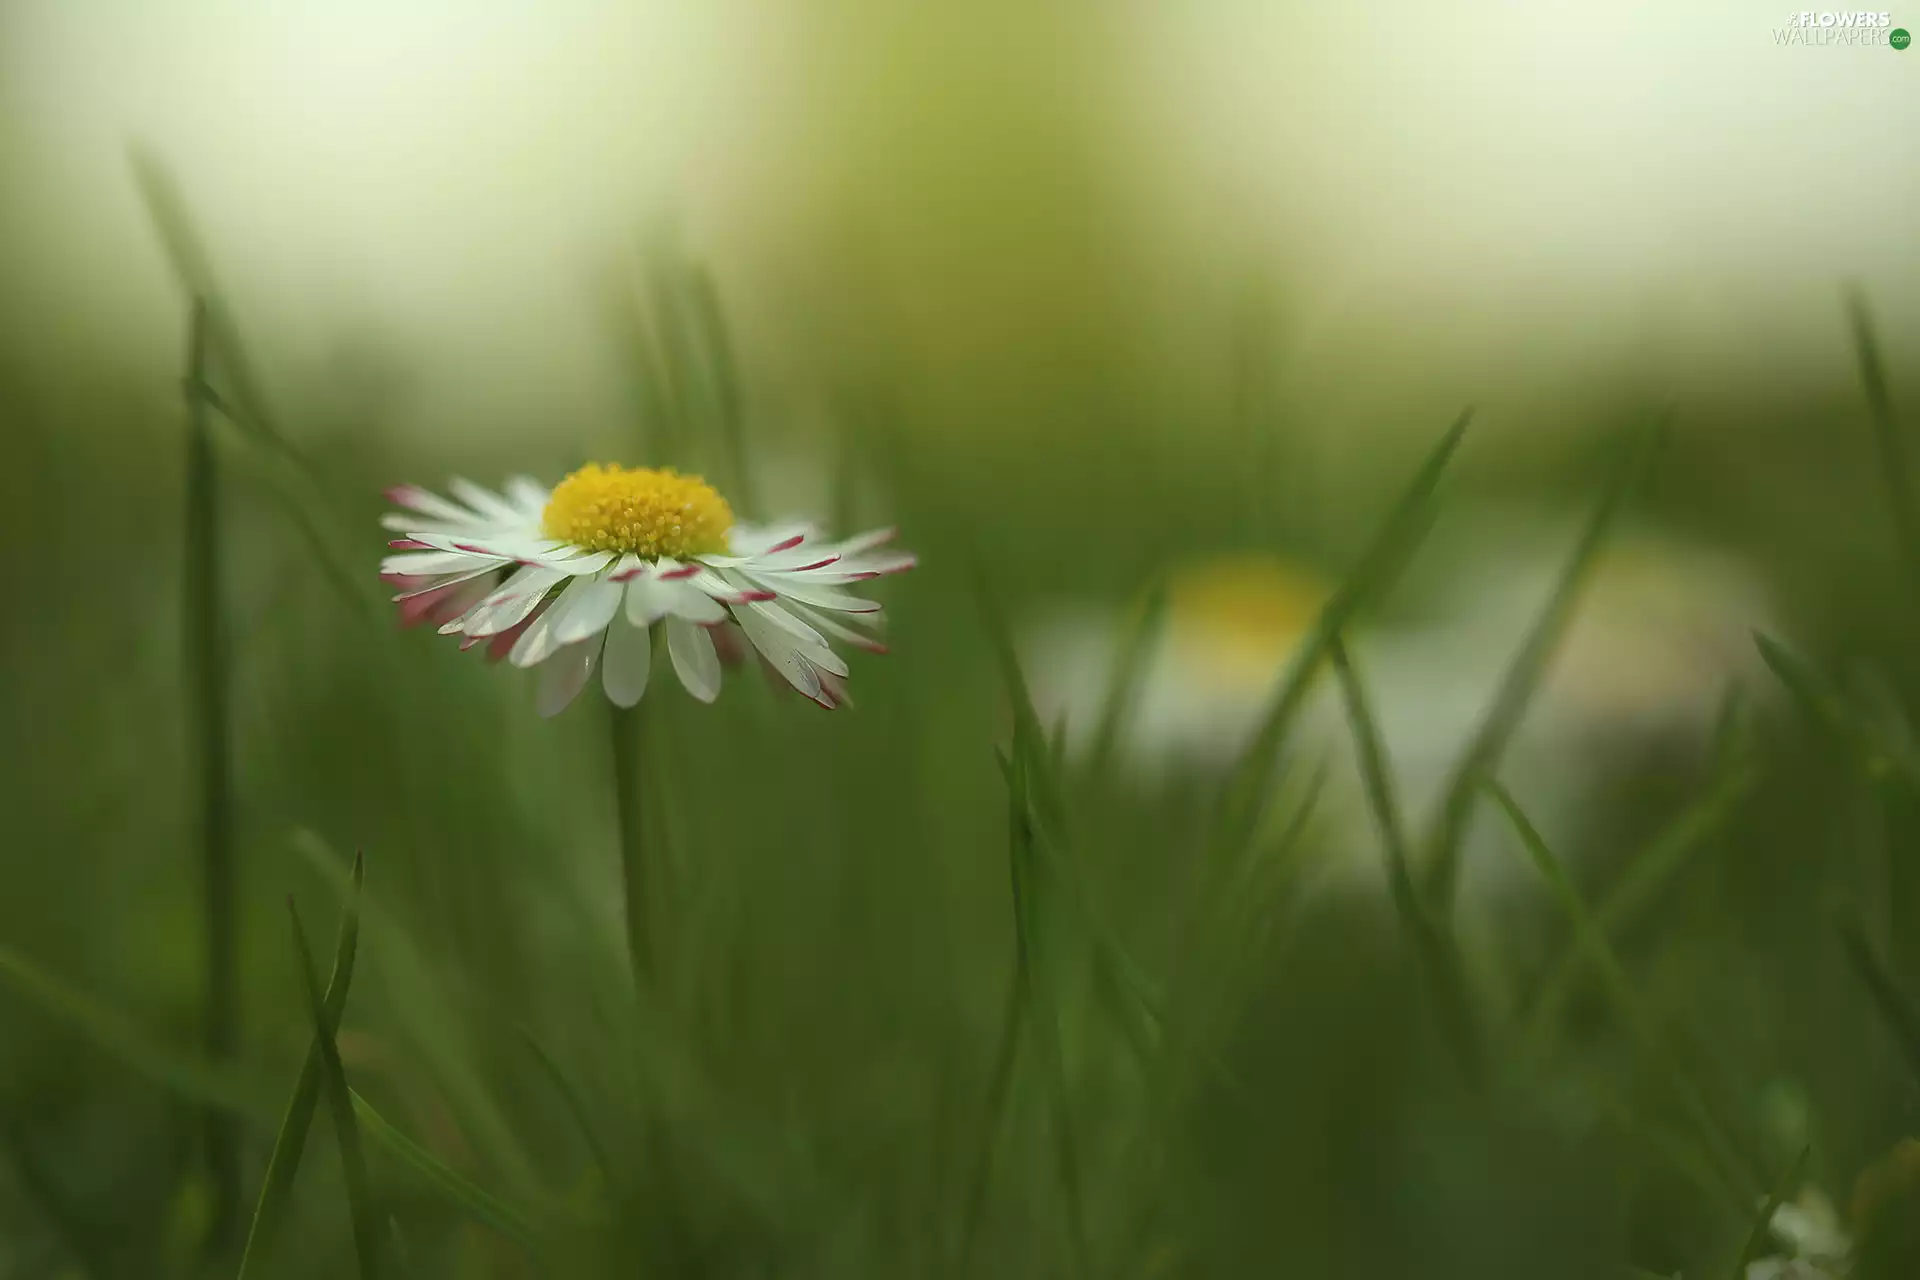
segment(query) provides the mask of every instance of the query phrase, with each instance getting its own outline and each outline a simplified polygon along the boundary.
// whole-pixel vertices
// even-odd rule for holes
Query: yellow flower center
[[[551,538],[599,551],[630,552],[650,561],[669,556],[676,559],[726,552],[734,516],[726,500],[700,477],[682,475],[671,469],[629,468],[592,463],[570,474],[555,487],[543,514],[544,532]]]

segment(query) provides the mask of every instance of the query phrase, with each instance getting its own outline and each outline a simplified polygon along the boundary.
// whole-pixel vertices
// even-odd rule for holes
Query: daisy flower
[[[671,470],[588,464],[550,490],[525,477],[513,478],[501,493],[456,478],[447,498],[412,485],[386,492],[400,510],[382,519],[398,535],[382,565],[383,576],[398,586],[403,623],[435,622],[442,634],[461,636],[462,649],[484,644],[490,658],[540,670],[538,709],[551,716],[569,704],[598,669],[608,698],[622,708],[637,704],[648,685],[656,623],[664,629],[666,655],[684,688],[703,703],[715,700],[721,687],[721,656],[741,636],[795,689],[825,708],[841,704],[848,667],[830,646],[830,638],[877,653],[881,606],[844,588],[914,567],[913,555],[887,548],[892,529],[830,543],[810,523],[760,527],[738,524],[726,500],[702,479]]]

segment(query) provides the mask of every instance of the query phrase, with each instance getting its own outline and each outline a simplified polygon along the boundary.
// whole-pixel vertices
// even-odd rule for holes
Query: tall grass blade
[[[1857,289],[1849,292],[1846,302],[1848,317],[1859,365],[1862,386],[1870,408],[1881,473],[1887,488],[1888,502],[1911,588],[1920,593],[1920,503],[1916,499],[1907,443],[1895,413],[1875,332],[1864,296]]]
[[[170,264],[184,291],[205,307],[207,329],[230,395],[232,409],[224,399],[221,404],[238,426],[275,451],[292,458],[298,455],[279,428],[262,384],[218,282],[212,260],[173,175],[153,152],[136,148],[130,157],[137,185]]]
[[[1838,926],[1849,962],[1897,1042],[1916,1078],[1920,1080],[1920,1008],[1901,987],[1887,964],[1869,940],[1858,914],[1851,909],[1844,909],[1839,913]]]
[[[1386,855],[1390,893],[1396,911],[1433,984],[1439,1016],[1469,1084],[1483,1083],[1486,1064],[1479,1031],[1466,988],[1464,972],[1453,940],[1427,908],[1416,889],[1411,872],[1410,851],[1377,724],[1362,683],[1342,640],[1337,634],[1329,639],[1328,656],[1339,680],[1360,763],[1363,786]]]
[[[355,1113],[368,1136],[409,1167],[446,1202],[479,1224],[491,1229],[532,1253],[536,1252],[537,1235],[524,1217],[447,1166],[388,1122],[358,1093],[350,1094]]]
[[[207,304],[197,301],[190,314],[184,388],[188,421],[182,564],[182,638],[196,786],[202,911],[203,1007],[203,1050],[210,1061],[219,1062],[232,1058],[238,1039],[239,986],[236,960],[238,927],[229,768],[228,662],[221,604],[222,548],[219,474],[206,403],[196,389],[206,381],[209,324]],[[238,1137],[233,1117],[220,1108],[209,1108],[203,1119],[206,1164],[214,1203],[208,1242],[217,1249],[224,1245],[237,1225],[240,1199]]]
[[[1631,925],[1695,856],[1708,849],[1726,829],[1733,814],[1755,788],[1759,776],[1749,761],[1728,762],[1705,793],[1682,811],[1634,855],[1594,908],[1593,919],[1603,936],[1612,938]],[[1526,1019],[1528,1034],[1536,1038],[1544,1035],[1584,970],[1592,952],[1577,935],[1567,941],[1549,964],[1530,1004]]]
[[[1450,908],[1457,888],[1463,839],[1479,794],[1478,780],[1496,772],[1506,748],[1544,676],[1561,639],[1576,612],[1580,596],[1624,502],[1648,468],[1665,435],[1669,419],[1662,414],[1635,436],[1616,464],[1547,601],[1509,665],[1492,702],[1449,777],[1435,831],[1428,841],[1426,862],[1429,896],[1444,909]]]
[[[1586,948],[1614,1009],[1644,1054],[1664,1076],[1669,1089],[1687,1117],[1732,1201],[1744,1211],[1758,1191],[1751,1171],[1701,1093],[1660,1037],[1650,1016],[1644,1011],[1625,971],[1576,888],[1540,834],[1500,782],[1488,779],[1482,784],[1504,812],[1521,845],[1557,899],[1569,923]]]
[[[559,1065],[531,1033],[522,1029],[521,1038],[552,1083],[565,1104],[607,1187],[611,1189],[619,1185],[614,1165],[602,1140],[591,1112],[581,1095]]]
[[[1868,777],[1877,780],[1896,778],[1909,788],[1920,788],[1920,761],[1906,744],[1888,739],[1856,710],[1827,676],[1775,638],[1755,632],[1755,640],[1761,656],[1805,713],[1852,757],[1857,767]]]
[[[1076,1275],[1085,1280],[1092,1275],[1091,1248],[1086,1225],[1079,1155],[1061,1037],[1060,1012],[1052,985],[1041,970],[1040,925],[1033,832],[1026,780],[1032,758],[1047,751],[1044,739],[1038,741],[1016,729],[1013,742],[1009,810],[1009,856],[1011,895],[1016,929],[1016,965],[1024,1002],[1036,1018],[1037,1041],[1046,1065],[1053,1102],[1053,1123],[1059,1172]]]
[[[694,331],[698,336],[710,382],[717,427],[726,457],[731,491],[738,494],[742,509],[759,513],[756,477],[750,463],[745,421],[745,397],[737,359],[715,282],[709,269],[695,265],[687,271],[686,287]]]
[[[1086,769],[1091,776],[1099,777],[1105,774],[1121,736],[1130,724],[1147,666],[1153,657],[1165,625],[1167,598],[1164,583],[1156,583],[1149,593],[1139,614],[1127,631],[1113,667],[1102,701],[1088,756]]]
[[[244,1280],[267,1253],[283,1219],[290,1199],[317,1101],[324,1068],[322,1048],[317,1032],[299,1073],[268,1162],[242,1258],[239,1275]],[[357,950],[360,919],[360,897],[364,882],[364,858],[356,853],[351,874],[351,889],[345,901],[338,929],[333,966],[322,1004],[324,1031],[335,1034],[345,1007]]]
[[[1729,1280],[1745,1280],[1748,1265],[1759,1255],[1767,1240],[1774,1216],[1789,1192],[1799,1183],[1811,1151],[1811,1146],[1803,1146],[1778,1179],[1769,1193],[1728,1273]]]
[[[242,1116],[257,1117],[268,1114],[265,1093],[226,1063],[214,1064],[172,1049],[149,1036],[127,1019],[45,971],[16,952],[0,944],[0,979],[47,1013],[85,1035],[108,1056],[186,1099]]]
[[[291,898],[288,907],[300,969],[322,1061],[322,1072],[333,1120],[346,1190],[360,1276],[377,1278],[381,1273],[382,1218],[377,1213],[350,1094],[311,951]]]
[[[1455,420],[1409,481],[1351,573],[1321,611],[1281,677],[1253,739],[1230,776],[1222,794],[1222,840],[1229,846],[1236,845],[1260,825],[1268,789],[1287,733],[1300,710],[1335,637],[1390,584],[1421,542],[1434,517],[1433,498],[1440,480],[1463,437],[1473,414],[1468,408]]]

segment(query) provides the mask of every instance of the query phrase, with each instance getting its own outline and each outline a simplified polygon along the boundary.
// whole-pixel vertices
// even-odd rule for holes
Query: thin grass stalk
[[[1743,1280],[1747,1275],[1747,1267],[1759,1254],[1766,1241],[1775,1214],[1788,1194],[1801,1178],[1811,1151],[1810,1146],[1803,1146],[1777,1180],[1766,1198],[1728,1272],[1729,1280]]]
[[[1546,674],[1553,655],[1574,616],[1581,595],[1618,514],[1665,436],[1668,417],[1657,416],[1631,443],[1615,467],[1549,597],[1507,669],[1490,707],[1451,773],[1436,828],[1427,848],[1427,890],[1441,912],[1450,912],[1458,886],[1463,841],[1480,793],[1479,779],[1496,773],[1506,748]]]
[[[1413,881],[1409,846],[1378,728],[1358,673],[1341,637],[1337,633],[1329,639],[1328,656],[1341,686],[1359,759],[1365,792],[1386,854],[1391,900],[1432,981],[1441,1023],[1468,1083],[1477,1086],[1484,1082],[1487,1062],[1466,987],[1464,969],[1451,934],[1429,911]]]
[[[1758,780],[1754,770],[1742,763],[1725,772],[1701,798],[1680,813],[1635,855],[1594,906],[1593,920],[1604,936],[1617,936],[1657,899],[1657,893],[1723,833],[1738,806],[1751,794]],[[1542,1039],[1590,962],[1591,950],[1577,937],[1569,939],[1548,965],[1523,1019],[1528,1037]]]
[[[645,726],[645,699],[631,708],[610,707],[611,762],[622,879],[626,947],[630,971],[637,989],[646,990],[655,978],[649,915],[648,864],[641,776]]]
[[[1374,602],[1416,552],[1436,516],[1435,492],[1473,417],[1471,407],[1460,414],[1416,471],[1347,579],[1327,602],[1277,682],[1252,742],[1235,765],[1222,790],[1218,842],[1233,848],[1259,829],[1264,818],[1271,781],[1289,730],[1303,706],[1333,640],[1368,605]]]
[[[1164,627],[1167,597],[1164,583],[1156,583],[1149,593],[1137,617],[1127,631],[1111,672],[1101,703],[1086,766],[1087,775],[1097,778],[1104,776],[1120,740],[1132,720],[1148,664],[1154,655]]]
[[[265,1256],[286,1211],[318,1099],[325,1065],[319,1036],[336,1034],[345,1006],[357,952],[360,915],[360,895],[364,880],[364,859],[356,853],[351,874],[350,891],[343,906],[331,974],[322,1003],[322,1018],[299,1074],[267,1166],[240,1264],[239,1280],[245,1280]]]
[[[362,1280],[370,1280],[382,1274],[382,1245],[384,1234],[374,1200],[352,1099],[332,1029],[328,1026],[325,1005],[311,951],[291,897],[288,906],[301,977],[322,1060],[322,1071],[337,1140],[359,1270]]]
[[[1563,866],[1513,797],[1494,779],[1483,784],[1507,818],[1522,847],[1557,900],[1569,924],[1582,940],[1617,1015],[1648,1060],[1665,1075],[1668,1088],[1694,1128],[1705,1152],[1735,1203],[1747,1204],[1762,1188],[1705,1097],[1660,1035],[1651,1016],[1644,1010],[1620,961]]]
[[[1035,836],[1026,783],[1033,755],[1045,751],[1045,744],[1016,729],[1011,771],[1012,787],[1009,809],[1010,881],[1016,929],[1018,975],[1024,987],[1024,1002],[1037,1019],[1037,1042],[1047,1066],[1053,1101],[1053,1121],[1057,1164],[1064,1200],[1074,1273],[1081,1280],[1089,1280],[1093,1273],[1091,1246],[1087,1230],[1080,1160],[1075,1131],[1061,1035],[1061,1014],[1055,991],[1042,969],[1037,896],[1038,862],[1034,855]]]
[[[1874,329],[1864,296],[1856,290],[1848,293],[1847,310],[1859,364],[1862,386],[1869,404],[1882,477],[1886,485],[1889,507],[1911,587],[1920,594],[1920,501],[1916,500],[1908,448],[1895,414]]]
[[[188,420],[183,541],[183,648],[196,779],[197,821],[199,835],[204,979],[203,1044],[207,1060],[217,1064],[232,1060],[238,1040],[237,916],[229,769],[227,662],[220,610],[220,495],[209,406],[201,390],[207,380],[209,325],[206,304],[196,300],[190,315],[184,393]],[[214,1202],[208,1245],[218,1252],[229,1241],[239,1221],[238,1130],[233,1116],[211,1107],[204,1114],[204,1154]]]
[[[1916,1079],[1920,1081],[1920,1008],[1901,988],[1897,979],[1867,936],[1864,924],[1855,910],[1848,908],[1838,912],[1837,923],[1848,961],[1895,1039]]]

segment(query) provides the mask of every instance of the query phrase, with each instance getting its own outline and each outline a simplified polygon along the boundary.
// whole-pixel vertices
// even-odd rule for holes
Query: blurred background
[[[352,1085],[429,1163],[368,1145],[385,1269],[430,1276],[1696,1276],[1800,1262],[1811,1274],[1920,1275],[1909,1224],[1920,1220],[1920,969],[1915,760],[1904,711],[1920,693],[1918,578],[1900,523],[1920,310],[1920,172],[1903,149],[1920,107],[1920,57],[1870,29],[1745,3],[1323,5],[546,3],[285,6],[15,0],[0,9],[0,492],[9,565],[0,933],[0,1277],[233,1275],[313,1025],[284,911],[291,893],[325,964],[353,851],[365,851],[364,930],[338,1047]],[[745,516],[899,526],[921,569],[884,587],[891,654],[854,657],[853,707],[830,717],[741,670],[712,709],[656,686],[641,752],[661,986],[637,1003],[625,965],[606,703],[596,695],[543,722],[528,678],[398,624],[376,576],[384,486],[561,475],[590,459],[705,469]],[[1458,892],[1431,898],[1454,974],[1392,905],[1379,809],[1337,680],[1322,673],[1274,757],[1248,752],[1273,689],[1443,433],[1473,406],[1420,548],[1345,627],[1423,885],[1440,848],[1459,848]],[[346,1187],[324,1096],[279,1225],[248,1274],[356,1275]],[[1019,719],[982,601],[1007,620],[1048,744],[1021,743],[1054,853],[1016,929],[1003,750]],[[1601,922],[1614,967],[1579,950],[1575,927],[1495,804],[1457,786],[1469,766],[1502,778]],[[233,1008],[209,1035],[208,805],[230,852]],[[211,468],[190,472],[189,313],[208,306]],[[1760,659],[1759,630],[1811,665],[1797,695]],[[1744,1248],[1772,1190],[1797,1210]]]

